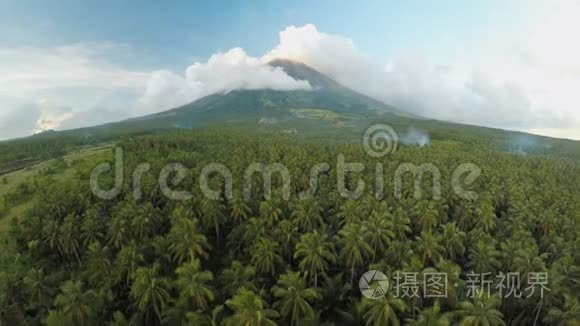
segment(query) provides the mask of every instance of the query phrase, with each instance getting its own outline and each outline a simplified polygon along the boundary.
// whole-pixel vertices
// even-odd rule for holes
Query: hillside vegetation
[[[80,165],[73,178],[59,178],[46,172],[21,186],[32,190],[27,196],[30,206],[11,220],[10,232],[4,236],[12,254],[3,258],[0,276],[0,323],[10,325],[38,324],[57,325],[183,325],[358,325],[435,324],[489,325],[578,324],[580,320],[578,297],[580,290],[580,162],[573,157],[579,154],[573,142],[553,142],[550,151],[568,148],[561,157],[531,153],[521,155],[502,150],[500,138],[481,138],[492,131],[482,128],[463,136],[460,129],[430,129],[431,142],[425,147],[401,144],[396,152],[382,158],[369,157],[360,143],[360,133],[337,127],[324,134],[303,128],[298,135],[280,134],[278,127],[233,131],[215,130],[183,131],[126,138],[116,145],[123,150],[124,171],[123,188],[119,195],[109,200],[97,198],[89,188],[90,171],[105,159],[112,163],[114,150],[109,150],[108,159],[97,155],[90,164]],[[400,297],[391,289],[380,299],[367,299],[359,291],[359,278],[370,269],[379,270],[391,278],[401,273],[416,273],[418,281],[429,272],[445,272],[449,279],[446,298]],[[502,297],[495,289],[488,295],[470,297],[467,276],[469,272],[497,274],[511,272],[521,275],[521,291],[534,284],[529,272],[547,272],[549,290],[519,297]],[[431,163],[441,171],[441,199],[437,199],[428,173],[422,178],[423,197],[416,199],[411,175],[404,179],[401,199],[394,195],[396,169],[403,163]],[[255,163],[284,163],[290,174],[290,198],[284,199],[281,174],[273,173],[273,191],[269,199],[262,186],[263,177],[258,173],[252,178],[252,195],[246,200],[242,193],[245,168]],[[181,163],[188,169],[187,177],[170,189],[190,192],[193,196],[185,200],[169,200],[158,184],[161,171],[169,163]],[[366,191],[357,199],[346,199],[337,188],[337,164],[339,153],[348,162],[364,163],[365,171],[347,173],[347,188],[354,189],[359,179],[365,181]],[[475,183],[463,186],[477,194],[477,198],[463,199],[452,189],[451,176],[459,164],[470,162],[482,169]],[[206,164],[221,163],[231,170],[233,178],[233,198],[228,198],[224,178],[216,173],[209,175],[209,188],[218,191],[218,199],[210,199],[200,191],[200,177]],[[310,168],[324,162],[329,164],[329,171],[319,174],[316,194],[304,200],[298,194],[310,188]],[[141,196],[135,200],[133,174],[143,162],[151,165],[140,182]],[[375,192],[376,163],[383,163],[383,192]],[[102,186],[114,184],[110,172],[99,181]],[[18,200],[20,190],[14,188],[6,195]]]

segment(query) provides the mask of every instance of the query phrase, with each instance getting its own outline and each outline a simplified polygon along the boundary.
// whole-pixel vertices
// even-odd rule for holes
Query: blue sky
[[[356,40],[357,46],[365,53],[373,57],[385,57],[403,49],[427,52],[435,58],[441,59],[447,55],[445,49],[453,48],[457,42],[463,43],[481,35],[490,23],[509,26],[519,25],[527,13],[505,1],[366,1],[362,4],[354,1],[247,1],[172,1],[170,5],[161,1],[79,1],[71,0],[39,1],[9,1],[3,4],[0,13],[0,46],[51,46],[85,42],[100,42],[105,41],[128,44],[143,54],[138,61],[142,65],[184,66],[191,63],[192,59],[205,59],[217,51],[225,51],[233,47],[243,47],[249,55],[259,56],[277,44],[278,32],[290,25],[300,26],[311,22],[326,33],[344,35]]]
[[[210,93],[238,87],[225,79],[234,72],[245,78],[254,78],[250,84],[268,87],[298,87],[281,77],[272,75],[264,79],[264,60],[274,55],[299,59],[354,89],[418,114],[443,119],[580,139],[580,123],[575,105],[574,86],[580,82],[580,52],[573,35],[580,27],[575,18],[580,12],[578,3],[565,0],[550,3],[538,1],[298,1],[171,1],[71,1],[12,1],[0,0],[0,127],[0,138],[20,136],[47,128],[67,128],[93,124],[167,109]],[[28,124],[12,124],[14,116],[22,123],[22,111],[31,115]]]

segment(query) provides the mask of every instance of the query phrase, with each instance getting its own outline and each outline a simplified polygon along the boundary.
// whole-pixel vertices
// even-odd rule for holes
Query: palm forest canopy
[[[426,147],[400,145],[398,151],[380,159],[369,156],[358,141],[338,141],[332,136],[204,129],[128,137],[82,161],[57,160],[3,194],[3,224],[0,283],[0,324],[5,325],[384,325],[410,324],[419,325],[578,325],[580,320],[580,227],[580,162],[572,158],[538,155],[520,155],[499,151],[485,142],[463,142],[450,137],[435,139]],[[392,288],[381,298],[369,299],[360,294],[359,279],[368,270],[379,270],[391,279],[402,272],[422,280],[425,273],[442,272],[448,276],[447,297],[434,298],[397,296]],[[92,169],[101,162],[113,162],[114,148],[123,148],[123,190],[111,200],[100,199],[92,193],[89,180]],[[280,175],[274,172],[272,197],[266,198],[259,173],[252,180],[253,191],[249,200],[242,197],[243,171],[252,163],[284,163],[291,175],[291,198],[284,201]],[[402,163],[424,164],[433,163],[441,172],[441,199],[435,200],[428,175],[422,179],[423,197],[415,200],[412,176],[404,179],[402,198],[393,196],[395,170]],[[498,273],[517,272],[521,277],[521,290],[533,283],[529,273],[548,273],[548,291],[519,296],[500,296],[495,288]],[[189,169],[187,175],[173,190],[188,190],[194,195],[186,200],[169,200],[161,191],[158,180],[164,166],[178,161]],[[360,199],[345,199],[337,190],[336,161],[341,153],[347,162],[362,162],[366,170],[347,174],[347,188],[354,189],[360,179],[368,186]],[[454,169],[465,161],[481,167],[481,176],[468,189],[477,193],[477,199],[462,199],[453,191],[450,179]],[[201,171],[209,163],[223,163],[233,172],[233,198],[225,199],[225,179],[218,174],[210,175],[209,186],[221,194],[217,201],[204,196],[199,187]],[[469,298],[467,276],[469,272],[494,275],[491,294]],[[317,191],[312,198],[301,200],[297,194],[310,187],[309,170],[323,161],[331,168],[318,176]],[[141,163],[150,163],[151,169],[142,175],[140,199],[134,199],[133,173]],[[384,194],[378,196],[374,189],[376,162],[383,163]],[[112,173],[100,181],[105,185],[114,184]],[[2,180],[4,188],[14,181],[11,173]],[[13,208],[25,203],[25,209],[14,214]]]

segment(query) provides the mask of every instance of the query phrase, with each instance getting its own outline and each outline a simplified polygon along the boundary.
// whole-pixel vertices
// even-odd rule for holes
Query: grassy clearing
[[[291,109],[291,111],[301,118],[312,119],[316,119],[334,121],[342,121],[356,119],[361,119],[362,117],[354,114],[340,113],[324,109],[304,108],[298,109]]]
[[[109,145],[94,148],[84,149],[61,158],[52,159],[5,175],[0,178],[0,205],[3,205],[4,196],[15,190],[22,184],[32,181],[33,178],[43,173],[52,168],[59,171],[53,176],[58,180],[65,180],[74,176],[77,170],[88,165],[93,163],[97,159],[105,157],[111,153],[110,149],[113,145]],[[29,200],[16,205],[9,207],[4,216],[0,216],[0,236],[9,229],[10,222],[13,218],[25,213],[34,204],[33,200]],[[66,167],[59,169],[63,162],[63,158],[66,163]]]

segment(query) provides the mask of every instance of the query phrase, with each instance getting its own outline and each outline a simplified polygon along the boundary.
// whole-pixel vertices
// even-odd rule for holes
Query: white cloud
[[[143,95],[138,100],[136,106],[139,112],[143,114],[157,112],[176,107],[193,101],[202,96],[201,90],[195,85],[190,85],[185,78],[170,71],[164,70],[160,70],[151,74]]]
[[[525,129],[525,128],[520,130],[524,132],[552,137],[569,139],[580,140],[580,128],[533,128]]]
[[[485,45],[497,49],[493,56],[482,59],[475,56],[471,61],[467,58],[457,65],[438,66],[413,56],[384,60],[384,64],[373,61],[356,48],[351,38],[319,32],[313,24],[300,27],[290,26],[280,33],[280,43],[264,57],[269,59],[279,57],[302,61],[350,88],[416,114],[438,119],[512,129],[522,129],[538,131],[559,128],[580,128],[580,119],[577,111],[580,95],[577,90],[580,83],[580,51],[574,39],[566,37],[580,28],[576,18],[580,13],[580,4],[569,3],[563,8],[546,8],[546,20],[536,22],[530,32],[518,42],[514,42],[506,49],[503,43]]]
[[[289,76],[280,67],[272,67],[262,60],[248,56],[242,48],[234,48],[225,53],[220,53],[212,55],[206,63],[196,63],[187,68],[186,76],[188,81],[195,86],[204,88],[206,92],[227,92],[237,89],[262,89],[285,90],[307,90],[311,88],[307,81],[298,81]]]
[[[96,43],[94,44],[77,44],[48,48],[27,47],[15,48],[0,48],[0,96],[9,96],[28,95],[33,92],[49,88],[59,88],[78,87],[95,88],[115,90],[121,88],[143,88],[148,76],[148,72],[135,71],[127,69],[108,63],[100,57],[111,51],[117,51],[118,46],[108,43]]]
[[[234,48],[224,53],[218,53],[211,56],[207,62],[197,62],[188,67],[183,77],[169,71],[163,70],[153,73],[149,80],[144,94],[139,100],[137,106],[142,113],[160,111],[186,104],[204,96],[215,93],[224,93],[234,90],[242,89],[307,90],[312,89],[307,81],[296,80],[287,75],[281,68],[269,66],[265,60],[248,56],[242,48]]]
[[[125,46],[111,43],[84,43],[65,46],[42,48],[38,47],[0,48],[0,139],[25,136],[35,132],[62,127],[77,127],[83,125],[92,125],[103,122],[117,120],[121,109],[126,111],[128,100],[133,106],[138,93],[144,88],[150,73],[129,69],[110,63],[107,58],[128,50]],[[96,110],[101,103],[106,103],[111,111],[104,119],[92,121],[80,121],[80,117],[86,116],[87,111]],[[127,98],[119,100],[122,96]]]

